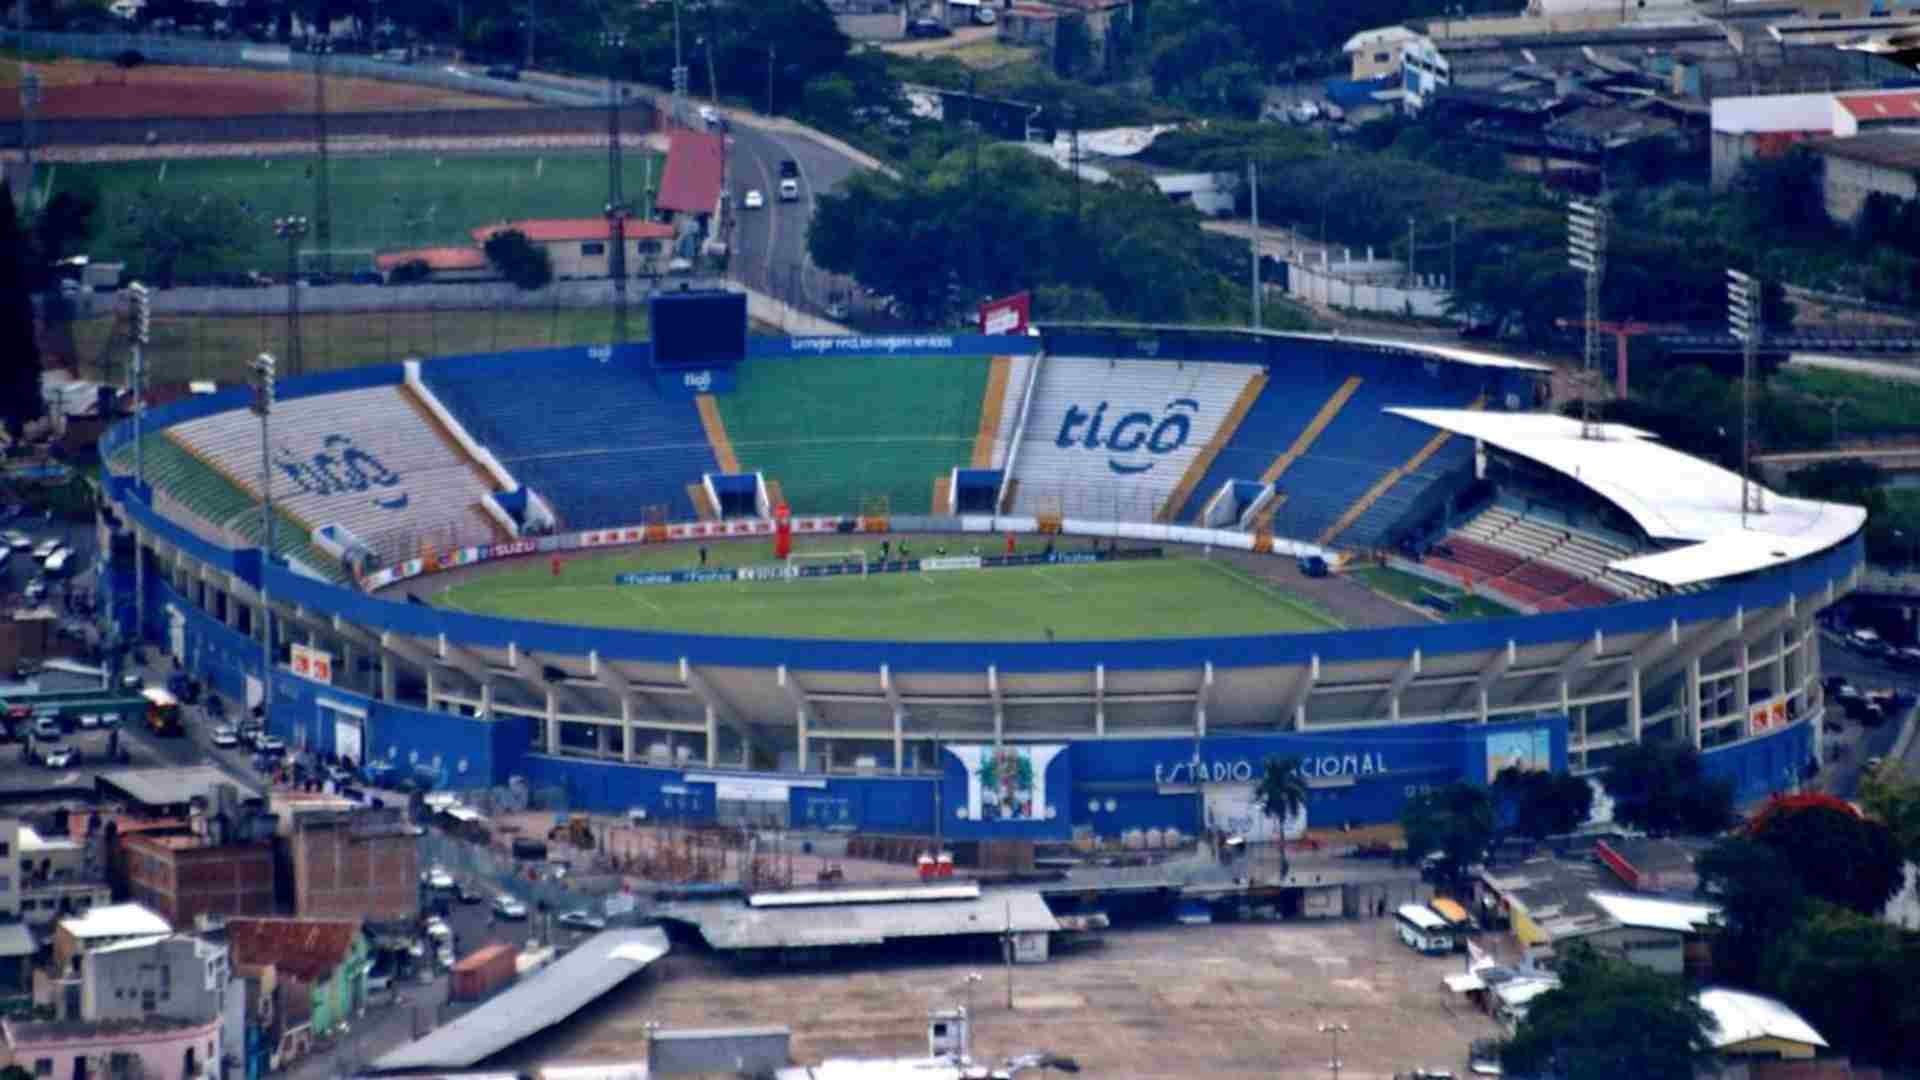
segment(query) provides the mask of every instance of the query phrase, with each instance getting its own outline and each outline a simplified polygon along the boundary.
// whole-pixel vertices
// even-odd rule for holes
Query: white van
[[[50,577],[56,577],[63,576],[70,568],[73,552],[65,548],[61,548],[53,553],[45,562],[44,569],[45,574]]]

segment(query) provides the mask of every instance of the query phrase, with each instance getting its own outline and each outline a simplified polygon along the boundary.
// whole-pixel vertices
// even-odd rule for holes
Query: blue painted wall
[[[1703,755],[1706,771],[1710,777],[1732,781],[1736,804],[1752,803],[1778,792],[1789,790],[1799,781],[1800,770],[1813,759],[1813,731],[1811,723],[1803,721],[1780,731],[1723,748],[1710,750]]]

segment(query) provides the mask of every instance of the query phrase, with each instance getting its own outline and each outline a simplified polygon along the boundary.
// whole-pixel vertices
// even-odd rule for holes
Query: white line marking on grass
[[[1054,576],[1045,569],[1036,567],[1033,571],[1034,576],[1043,584],[1056,591],[1072,594],[1075,590],[1069,585],[1064,582],[1054,580]]]
[[[1328,613],[1319,610],[1251,575],[1237,569],[1209,559],[1193,560],[1205,566],[1235,582],[1264,594],[1278,606],[1287,608],[1312,620],[1326,625],[1334,629],[1346,629],[1345,624]]]

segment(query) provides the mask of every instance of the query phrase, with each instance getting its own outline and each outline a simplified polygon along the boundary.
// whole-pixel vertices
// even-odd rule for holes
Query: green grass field
[[[1516,612],[1492,601],[1457,589],[1446,589],[1417,576],[1384,567],[1366,566],[1346,571],[1347,575],[1383,594],[1415,605],[1448,621],[1463,621],[1508,616]],[[1419,602],[1423,594],[1435,592],[1450,598],[1456,605],[1451,613],[1441,613]]]
[[[302,314],[301,333],[306,371],[318,372],[419,357],[601,343],[612,340],[612,313],[604,308],[555,308],[544,310],[399,310]],[[230,382],[245,381],[248,362],[261,350],[287,356],[284,314],[249,316],[165,316],[152,319],[151,343],[144,349],[151,380],[157,383],[202,379]],[[121,378],[131,354],[124,332],[110,340],[113,318],[97,317],[72,324],[74,343],[83,375],[105,379]],[[636,340],[650,336],[646,304],[634,303],[629,308],[629,335]]]
[[[556,579],[544,558],[442,591],[438,602],[468,611],[585,625],[741,635],[885,640],[1044,641],[1051,630],[1056,640],[1089,640],[1294,632],[1340,628],[1338,621],[1302,599],[1254,579],[1226,564],[1173,548],[1164,560],[782,581],[646,586],[614,586],[615,573],[686,568],[698,562],[694,545],[674,544],[569,559]],[[915,556],[931,555],[943,543],[951,554],[1003,552],[998,539],[974,535],[963,537],[905,536]],[[721,567],[773,563],[770,541],[733,541],[709,546],[710,563]],[[795,537],[798,551],[846,551],[858,546],[877,558],[879,536]],[[1036,552],[1041,547],[1028,538],[1019,550]]]
[[[472,228],[505,220],[547,217],[597,217],[607,202],[607,160],[603,152],[342,156],[332,158],[329,172],[333,242],[335,272],[369,269],[371,251],[441,244],[468,244]],[[125,224],[129,211],[147,191],[221,194],[241,202],[251,215],[239,231],[238,247],[210,261],[183,262],[176,271],[183,276],[212,272],[281,271],[285,264],[285,245],[272,234],[271,221],[279,215],[314,213],[312,157],[234,158],[52,165],[49,190],[96,190],[100,199],[88,250],[96,261],[125,261],[130,275],[144,272],[143,260]],[[623,188],[630,200],[649,209],[665,158],[636,151],[624,156]]]

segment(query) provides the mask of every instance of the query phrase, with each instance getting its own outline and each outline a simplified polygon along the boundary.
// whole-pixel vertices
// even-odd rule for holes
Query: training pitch
[[[1305,600],[1193,548],[1169,547],[1165,559],[771,581],[633,586],[613,585],[616,573],[693,568],[699,563],[697,546],[686,543],[564,557],[560,576],[553,575],[548,555],[493,572],[483,570],[441,591],[437,602],[471,612],[574,624],[724,635],[912,641],[1041,641],[1096,640],[1277,633],[1341,628],[1336,619]],[[905,538],[914,557],[932,556],[941,545],[952,555],[1004,553],[1002,538],[975,534],[964,536],[890,536],[895,545]],[[771,540],[717,542],[707,547],[711,566],[772,565]],[[874,561],[883,537],[869,536],[795,537],[796,551],[824,552],[864,549]],[[1039,552],[1044,544],[1028,536],[1017,547],[1023,553]],[[1087,541],[1063,538],[1059,550],[1081,550]]]
[[[328,171],[335,270],[369,270],[374,251],[433,245],[471,245],[471,229],[512,219],[599,217],[606,203],[608,168],[605,153],[406,154],[334,157]],[[100,199],[89,250],[97,261],[126,260],[131,274],[143,267],[129,215],[149,193],[195,196],[217,193],[238,202],[247,218],[232,238],[233,246],[208,259],[183,260],[177,272],[186,275],[214,272],[279,271],[285,266],[285,248],[271,228],[276,216],[313,214],[316,160],[310,156],[281,156],[52,165],[51,190],[97,190]],[[638,212],[648,213],[664,160],[660,155],[632,151],[623,158],[623,190],[635,194]]]

